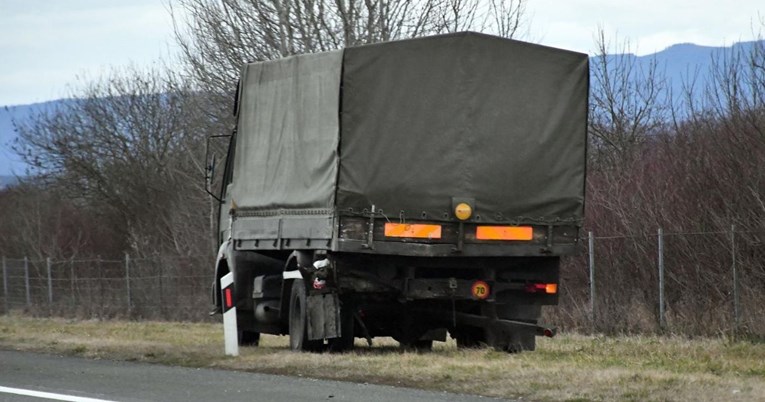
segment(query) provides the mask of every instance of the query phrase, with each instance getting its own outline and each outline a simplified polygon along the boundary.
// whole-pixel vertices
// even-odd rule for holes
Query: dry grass
[[[509,355],[485,349],[459,351],[452,342],[438,344],[432,353],[401,352],[394,341],[383,339],[370,348],[358,340],[356,352],[345,354],[294,354],[287,349],[287,337],[264,336],[259,348],[243,348],[238,358],[223,357],[222,330],[220,325],[208,324],[108,321],[80,321],[57,319],[35,319],[11,315],[0,317],[0,348],[59,353],[95,358],[140,361],[196,367],[211,367],[363,382],[369,382],[483,395],[540,400],[558,400],[579,401],[592,400],[765,401],[765,343],[731,342],[724,339],[688,339],[680,337],[605,337],[564,334],[552,339],[539,339],[537,352]]]

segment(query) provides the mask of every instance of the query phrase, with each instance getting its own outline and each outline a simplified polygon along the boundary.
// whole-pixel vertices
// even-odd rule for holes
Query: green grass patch
[[[552,339],[538,339],[537,351],[510,355],[487,349],[459,350],[453,342],[438,344],[431,353],[404,352],[390,339],[378,339],[370,349],[363,340],[357,340],[357,350],[344,354],[310,354],[289,352],[287,337],[263,336],[259,348],[241,348],[241,356],[234,358],[223,356],[223,337],[221,324],[42,319],[8,315],[0,317],[0,348],[65,354],[85,357],[147,362],[192,367],[206,367],[301,376],[349,381],[377,383],[482,395],[545,401],[608,401],[613,400],[658,401],[765,401],[765,344],[749,340],[737,342],[728,339],[706,338],[689,339],[677,336],[588,336],[564,333]]]

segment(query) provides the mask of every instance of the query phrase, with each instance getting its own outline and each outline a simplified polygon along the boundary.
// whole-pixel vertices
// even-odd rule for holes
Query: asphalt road
[[[75,401],[101,400],[114,401],[217,401],[229,402],[242,401],[294,402],[299,401],[415,401],[421,402],[452,401],[492,401],[493,399],[480,397],[367,384],[362,384],[220,370],[183,368],[139,363],[77,358],[11,351],[0,351],[0,401],[37,401],[49,399]]]

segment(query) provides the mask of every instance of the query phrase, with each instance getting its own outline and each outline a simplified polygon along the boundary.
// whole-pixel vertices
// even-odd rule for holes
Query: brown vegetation
[[[667,269],[666,301],[669,329],[680,332],[711,334],[734,328],[733,264],[737,267],[742,331],[764,335],[762,304],[765,281],[765,169],[765,104],[761,96],[765,91],[765,48],[760,41],[749,55],[734,51],[715,60],[712,79],[699,95],[691,92],[674,98],[662,90],[664,83],[653,65],[646,71],[639,70],[627,56],[605,56],[609,51],[600,35],[600,54],[595,57],[590,122],[591,143],[587,190],[586,229],[595,233],[596,277],[597,290],[594,329],[610,331],[652,331],[658,329],[657,229],[664,229],[664,263]],[[568,298],[562,300],[562,322],[572,326],[587,328],[591,312],[580,304],[588,298],[587,260],[583,257],[568,261],[564,274]],[[565,310],[578,305],[577,311]]]

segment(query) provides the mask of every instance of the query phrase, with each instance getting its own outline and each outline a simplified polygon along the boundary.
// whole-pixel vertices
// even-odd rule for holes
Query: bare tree
[[[511,38],[522,37],[529,23],[526,13],[526,1],[513,1],[491,0],[491,12],[489,13],[492,20],[492,27],[496,32],[500,36]]]
[[[666,117],[669,111],[667,85],[656,60],[652,58],[647,67],[642,67],[631,52],[628,40],[620,47],[615,46],[607,40],[604,30],[599,28],[596,40],[597,52],[592,63],[592,80],[590,102],[590,119],[589,130],[591,135],[593,155],[597,161],[615,165],[630,159],[649,135],[659,129],[667,121]]]
[[[295,54],[318,52],[377,42],[472,29],[512,37],[519,33],[525,19],[525,0],[179,0],[176,5],[171,5],[177,43],[180,47],[187,74],[198,90],[206,95],[207,99],[201,110],[219,124],[208,127],[211,132],[230,131],[232,96],[242,65],[248,62],[267,60]]]
[[[114,226],[120,228],[131,248],[147,252],[151,250],[169,250],[181,254],[198,253],[199,246],[194,239],[205,239],[206,229],[205,221],[207,201],[202,192],[201,146],[203,135],[197,129],[203,119],[189,112],[196,97],[174,78],[156,70],[144,71],[131,67],[123,70],[117,70],[97,80],[86,81],[82,90],[60,109],[39,115],[18,125],[19,139],[16,149],[29,165],[61,195],[77,200],[94,211],[112,217]]]
[[[587,228],[604,237],[596,242],[596,255],[603,270],[598,274],[600,316],[596,326],[605,331],[656,330],[656,276],[654,267],[656,263],[656,229],[664,228],[664,256],[668,279],[674,284],[666,289],[667,313],[674,331],[694,333],[714,333],[730,327],[731,257],[733,250],[742,281],[740,293],[747,294],[748,313],[760,311],[765,262],[763,257],[765,178],[761,164],[765,157],[765,107],[762,96],[765,91],[763,42],[739,45],[718,54],[709,73],[694,77],[708,77],[706,86],[692,78],[686,83],[686,91],[669,108],[672,94],[665,95],[663,79],[654,60],[641,70],[626,45],[621,52],[609,50],[601,29],[598,39],[598,53],[594,61],[590,129],[593,155],[588,173]],[[747,329],[761,328],[757,320],[751,320]],[[640,321],[619,320],[624,316],[643,317]],[[582,269],[581,260],[578,268],[571,266],[570,276]],[[735,223],[736,235],[730,232]]]
[[[741,44],[714,55],[710,74],[711,79],[705,90],[704,114],[707,131],[715,132],[720,134],[710,136],[711,146],[719,153],[729,156],[717,162],[721,165],[716,175],[720,180],[719,185],[727,189],[721,202],[726,207],[717,212],[716,220],[721,223],[729,223],[735,219],[739,225],[751,227],[752,223],[760,221],[765,211],[765,174],[760,163],[765,156],[765,73],[765,43],[759,34],[760,40],[750,43],[748,48]]]

